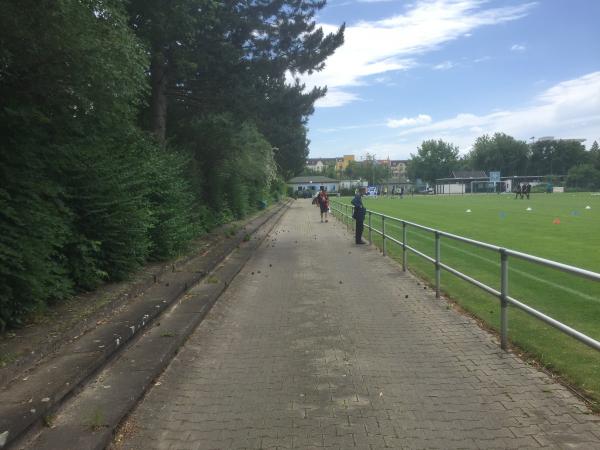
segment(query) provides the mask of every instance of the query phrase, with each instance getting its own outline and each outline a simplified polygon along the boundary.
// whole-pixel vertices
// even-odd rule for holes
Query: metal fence
[[[435,285],[436,297],[440,296],[441,273],[442,269],[476,286],[486,292],[500,299],[500,324],[501,348],[507,350],[508,328],[508,319],[507,310],[509,304],[548,324],[600,352],[600,342],[554,319],[514,298],[509,295],[509,282],[508,278],[509,256],[576,275],[580,277],[600,282],[600,274],[576,267],[467,238],[368,210],[365,227],[369,234],[369,242],[372,242],[372,232],[382,237],[382,255],[387,256],[387,249],[388,241],[399,245],[402,249],[402,267],[405,272],[407,268],[407,252],[411,252],[432,263],[435,270]],[[488,249],[497,253],[500,261],[500,291],[445,264],[441,261],[440,242],[442,237],[461,242],[480,248]],[[411,227],[433,234],[435,238],[435,257],[431,257],[409,245],[407,239],[407,230]],[[352,228],[352,205],[331,200],[331,210],[348,228]],[[386,233],[386,224],[391,222],[402,225],[402,237],[401,241]],[[381,219],[381,230],[373,226],[373,216]]]

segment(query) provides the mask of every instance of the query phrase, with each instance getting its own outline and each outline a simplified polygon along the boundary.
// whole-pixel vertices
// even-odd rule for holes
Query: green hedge
[[[76,291],[93,289],[106,280],[122,280],[150,259],[163,260],[176,255],[209,224],[207,209],[194,208],[194,197],[184,172],[188,158],[177,153],[161,149],[138,133],[100,141],[83,141],[51,151],[52,159],[24,152],[0,159],[0,169],[4,180],[0,193],[0,329],[21,324],[25,316],[44,305],[67,297]]]

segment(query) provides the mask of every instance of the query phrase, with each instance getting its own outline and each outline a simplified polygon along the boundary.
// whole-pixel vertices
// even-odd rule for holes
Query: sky
[[[330,0],[320,12],[316,22],[327,32],[334,32],[342,23],[346,23],[345,43],[327,61],[324,70],[300,78],[308,90],[313,86],[328,86],[328,94],[316,103],[314,115],[309,120],[310,157],[332,157],[353,153],[359,159],[370,153],[381,159],[409,159],[425,139],[442,139],[458,146],[461,154],[467,153],[478,136],[502,131],[526,142],[546,136],[558,138],[585,138],[588,150],[594,140],[600,141],[600,0],[421,0],[411,1],[389,0]]]

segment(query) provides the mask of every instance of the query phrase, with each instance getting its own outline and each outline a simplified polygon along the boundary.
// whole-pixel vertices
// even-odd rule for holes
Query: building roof
[[[295,177],[287,181],[288,184],[303,184],[312,183],[316,184],[321,183],[339,183],[339,180],[332,179],[324,176],[302,176],[298,177]]]
[[[315,165],[320,161],[324,164],[334,164],[337,162],[337,158],[310,158],[306,160],[306,164],[309,165]]]
[[[455,178],[467,179],[470,178],[488,178],[488,177],[485,172],[480,170],[475,170],[477,171],[452,171],[452,177]]]

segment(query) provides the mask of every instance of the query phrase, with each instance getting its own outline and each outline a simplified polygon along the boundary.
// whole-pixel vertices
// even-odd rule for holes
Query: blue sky
[[[424,139],[443,139],[459,146],[462,153],[466,153],[479,135],[504,132],[526,141],[532,137],[585,138],[588,148],[594,140],[600,140],[600,0],[504,0],[420,0],[414,1],[330,0],[317,19],[325,31],[334,31],[343,21],[347,24],[346,43],[329,59],[323,71],[300,79],[309,87],[328,85],[328,95],[317,102],[315,114],[309,120],[310,157],[331,157],[349,153],[362,157],[368,152],[380,158],[408,159]]]

